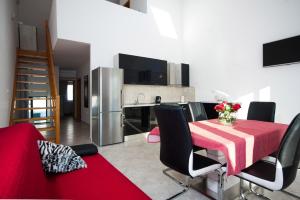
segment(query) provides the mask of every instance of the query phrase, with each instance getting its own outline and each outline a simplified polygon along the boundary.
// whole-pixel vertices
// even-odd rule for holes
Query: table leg
[[[246,196],[243,190],[243,181],[244,180],[240,179],[240,199],[243,200],[247,200]]]
[[[223,200],[224,198],[224,178],[225,172],[221,169],[216,170],[218,171],[219,180],[218,181],[218,200]]]

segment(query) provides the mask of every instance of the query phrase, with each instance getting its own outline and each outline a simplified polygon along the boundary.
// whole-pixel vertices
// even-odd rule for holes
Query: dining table
[[[282,139],[287,129],[288,125],[279,123],[267,122],[252,120],[246,120],[238,119],[231,125],[224,125],[217,120],[219,119],[210,119],[212,120],[197,121],[188,123],[191,134],[193,145],[201,147],[210,150],[222,151],[226,159],[227,167],[226,172],[227,176],[240,174],[239,173],[244,169],[250,166],[254,163],[278,150]],[[151,130],[147,137],[147,141],[150,143],[156,143],[160,141],[160,136],[159,127],[156,127]]]

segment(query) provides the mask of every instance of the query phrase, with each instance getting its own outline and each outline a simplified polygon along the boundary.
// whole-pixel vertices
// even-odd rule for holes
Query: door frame
[[[75,92],[74,91],[75,96],[75,120],[80,121],[81,121],[81,78],[78,78],[75,82],[75,88],[74,86]]]

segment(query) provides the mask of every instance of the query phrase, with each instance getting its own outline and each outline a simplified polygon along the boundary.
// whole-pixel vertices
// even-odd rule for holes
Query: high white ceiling
[[[90,65],[90,44],[78,42],[67,40],[58,39],[58,40],[54,49],[54,59],[55,65],[56,65],[62,68],[77,69]]]

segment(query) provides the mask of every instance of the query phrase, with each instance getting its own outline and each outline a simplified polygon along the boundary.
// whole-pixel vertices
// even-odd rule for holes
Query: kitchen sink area
[[[154,107],[161,104],[166,103],[178,104],[188,111],[188,102],[194,101],[195,97],[195,92],[193,87],[167,86],[140,85],[126,85],[126,83],[123,87],[123,123],[124,127],[123,130],[124,136],[132,135],[137,134],[148,132],[154,128],[157,124],[157,123],[154,111]],[[189,112],[187,112],[188,119],[190,116]]]
[[[156,119],[154,111],[154,106],[159,105],[161,104],[156,103],[151,103],[147,104],[145,103],[141,103],[143,104],[139,104],[124,106],[123,109],[123,122],[124,126],[123,130],[124,136],[132,135],[137,134],[148,132],[158,125]],[[182,106],[186,112],[187,118],[190,118],[190,114],[188,111],[188,103],[186,102],[170,102],[173,104],[178,104]],[[164,102],[167,103],[171,103],[169,102]]]

